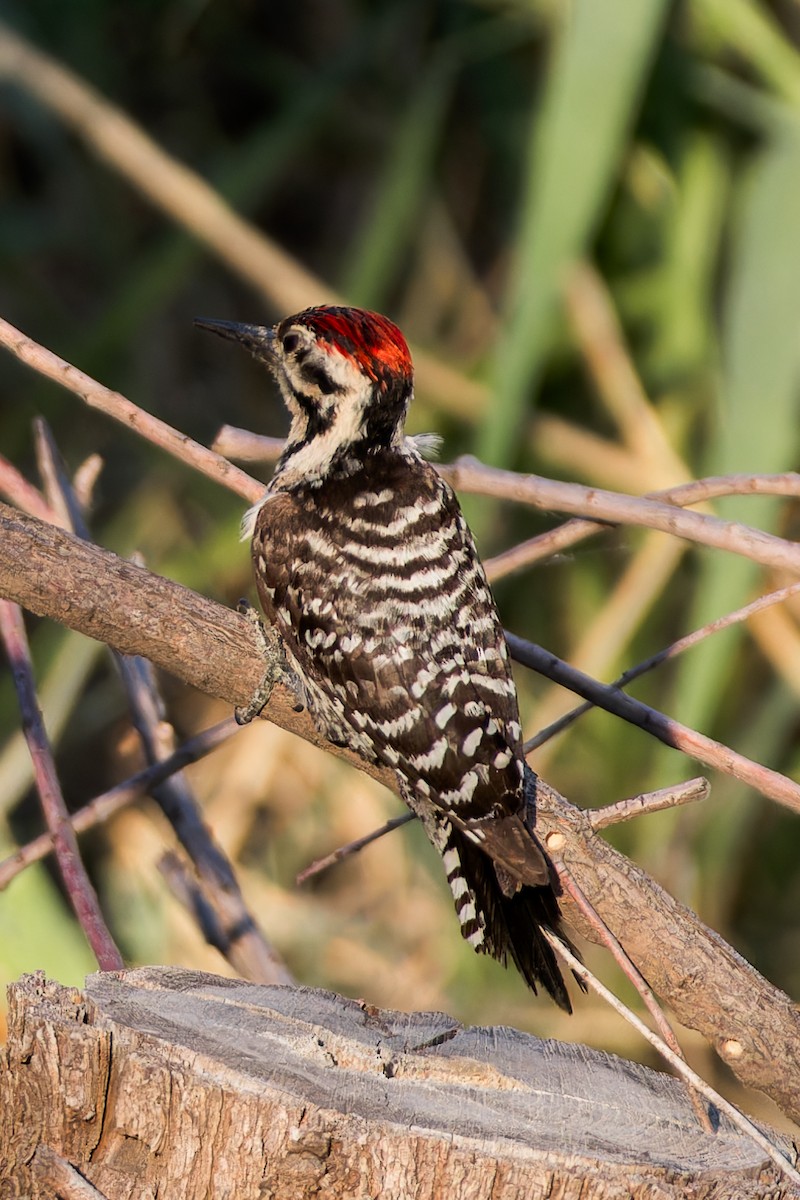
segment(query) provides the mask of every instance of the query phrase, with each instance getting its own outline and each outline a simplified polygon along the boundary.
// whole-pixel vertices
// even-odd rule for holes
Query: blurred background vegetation
[[[421,379],[411,429],[441,432],[444,460],[468,451],[498,465],[639,492],[707,474],[796,468],[800,357],[800,10],[799,0],[364,0],[225,0],[0,0],[1,20],[87,81],[322,281],[315,302],[337,295],[390,313],[420,351],[462,373],[463,394]],[[252,364],[191,328],[196,314],[269,323],[285,314],[98,157],[35,93],[35,80],[11,80],[0,49],[0,314],[51,349],[198,440],[208,442],[223,422],[280,435],[286,420],[273,390]],[[358,774],[259,722],[190,772],[210,823],[238,865],[248,898],[299,979],[396,1008],[444,1008],[467,1022],[508,1023],[650,1059],[647,1050],[588,998],[570,1021],[460,942],[439,863],[413,827],[392,835],[299,892],[293,876],[313,858],[395,815],[399,803]],[[618,530],[555,562],[498,582],[497,595],[506,625],[605,679],[780,580],[724,554],[677,546],[660,535]],[[96,451],[105,459],[92,521],[97,540],[123,554],[139,548],[152,568],[230,604],[250,588],[248,552],[237,540],[241,502],[5,358],[1,359],[0,451],[34,478],[31,418],[45,415],[71,468]],[[634,822],[611,836],[779,985],[800,993],[800,828],[795,817],[719,776],[707,804]],[[787,610],[725,633],[633,689],[640,697],[772,767],[798,777],[799,611]],[[140,765],[121,690],[101,648],[58,628],[30,621],[34,652],[66,796],[76,806]],[[111,925],[129,962],[175,962],[225,972],[164,885],[156,864],[172,836],[152,806],[143,802],[82,842]],[[575,803],[590,807],[695,775],[697,766],[603,713],[591,714],[532,760]],[[49,864],[29,870],[0,895],[0,983],[37,967],[75,984],[93,965]],[[10,682],[0,679],[0,841],[3,851],[40,830]],[[464,503],[487,556],[550,526],[554,519],[469,496]],[[721,502],[715,510],[793,537],[794,511],[774,499]],[[571,703],[543,680],[518,673],[528,735]],[[185,734],[219,719],[224,711],[166,681],[171,720]],[[689,1039],[694,1062],[719,1085],[720,1067]],[[602,385],[607,346],[618,352],[621,372]],[[606,955],[588,955],[610,977]]]

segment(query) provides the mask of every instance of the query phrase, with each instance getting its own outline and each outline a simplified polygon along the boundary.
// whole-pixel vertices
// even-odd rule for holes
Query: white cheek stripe
[[[326,472],[336,452],[355,441],[361,429],[363,416],[370,399],[370,392],[364,380],[364,387],[356,394],[343,395],[338,401],[335,419],[328,429],[311,440],[287,459],[285,470],[294,478],[309,480],[322,477]]]

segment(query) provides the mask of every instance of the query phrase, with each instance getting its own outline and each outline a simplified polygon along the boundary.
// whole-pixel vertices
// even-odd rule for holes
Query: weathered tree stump
[[[723,1120],[715,1136],[702,1132],[682,1084],[665,1075],[580,1046],[544,1041],[508,1028],[463,1028],[445,1014],[387,1012],[316,989],[260,986],[179,969],[151,968],[89,977],[84,993],[28,976],[10,990],[9,1040],[0,1075],[0,1197],[52,1198],[56,1191],[42,1166],[55,1157],[36,1150],[47,1146],[74,1165],[108,1200],[299,1200],[303,1197],[477,1200],[684,1198],[778,1198],[796,1195],[752,1142]]]

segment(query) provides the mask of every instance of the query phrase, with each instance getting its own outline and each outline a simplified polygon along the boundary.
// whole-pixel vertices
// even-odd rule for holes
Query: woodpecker
[[[268,621],[277,628],[315,724],[328,740],[394,771],[403,797],[442,858],[463,935],[473,948],[505,963],[510,956],[534,993],[540,983],[561,1008],[572,1011],[567,991],[544,927],[565,940],[547,856],[525,819],[525,772],[517,698],[501,623],[476,547],[453,492],[403,430],[413,391],[413,369],[408,346],[400,330],[384,316],[355,308],[319,306],[286,318],[274,327],[205,320],[195,324],[241,344],[273,374],[292,419],[287,443],[263,498],[245,515],[243,537],[250,537],[257,592]]]

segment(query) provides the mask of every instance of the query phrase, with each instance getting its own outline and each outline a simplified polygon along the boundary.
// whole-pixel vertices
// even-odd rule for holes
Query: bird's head
[[[279,470],[290,471],[293,478],[319,479],[334,470],[350,471],[364,456],[402,445],[404,422],[413,390],[413,371],[408,346],[400,330],[384,316],[361,309],[335,306],[318,306],[286,318],[273,328],[219,321],[197,320],[195,324],[241,344],[273,373],[293,421]]]

